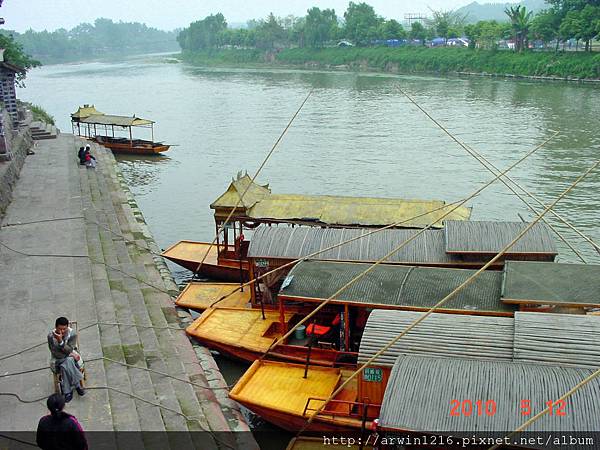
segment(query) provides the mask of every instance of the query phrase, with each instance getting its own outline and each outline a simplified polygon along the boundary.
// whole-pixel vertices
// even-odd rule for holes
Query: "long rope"
[[[587,264],[586,260],[583,256],[555,227],[544,218],[541,221],[546,225],[558,236],[561,241],[566,244],[580,260],[583,264]],[[534,215],[539,215],[539,211],[532,205],[507,182],[503,179],[509,177],[505,177],[500,179],[501,184],[502,183],[514,194],[532,211]],[[489,171],[494,174],[495,174],[498,169],[480,154],[470,147],[465,146],[471,150],[470,153]],[[520,187],[517,183],[511,180],[514,185],[520,188]],[[541,203],[538,199],[531,194],[532,198]]]
[[[221,226],[218,228],[215,236],[197,267],[193,272],[194,277],[198,273],[208,256],[210,251],[217,241],[220,234],[224,230],[227,223],[228,223],[238,207],[241,203],[244,197],[262,170],[289,129],[309,98],[313,94],[314,88],[309,91],[309,92],[300,105],[268,153],[244,190],[237,200],[235,205]]]
[[[109,386],[91,386],[84,389],[89,390],[109,390],[128,396],[137,400],[165,410],[182,417],[186,419],[186,421],[193,422],[197,422],[199,426],[204,432],[208,432],[218,444],[222,445],[233,450],[235,450],[235,448],[219,439],[215,436],[215,432],[203,426],[200,418],[189,416],[181,412],[167,406],[146,399],[133,393],[125,391]],[[0,392],[0,396],[8,396],[15,397],[20,402],[26,404],[37,403],[47,399],[47,396],[34,399],[22,399],[18,394],[10,392]]]
[[[275,347],[281,343],[291,335],[297,327],[305,323],[340,294],[353,284],[364,277],[380,264],[420,235],[432,226],[432,222],[429,225],[398,246],[382,258],[373,264],[367,269],[352,279],[321,303],[310,313],[300,321],[290,330],[278,339],[273,341],[261,358],[262,359]],[[511,170],[542,147],[548,142],[556,136],[558,132],[556,133],[537,146],[492,179],[486,183],[457,205],[452,208],[438,219],[441,220],[450,214],[469,200],[475,197],[496,181],[504,174]],[[489,267],[490,263],[485,266]]]
[[[598,369],[580,382],[564,394],[557,400],[554,403],[530,418],[512,432],[505,436],[509,438],[518,433],[523,431],[540,418],[549,412],[553,405],[560,402],[565,400],[587,384],[600,375],[600,369]],[[497,443],[496,445],[492,446],[489,450],[494,450],[500,447]]]
[[[164,329],[169,329],[177,331],[181,331],[185,332],[185,329],[181,328],[164,326],[158,326],[144,325],[133,323],[107,322],[96,322],[83,326],[79,328],[79,332],[83,331],[90,328],[98,325],[121,326],[127,326],[141,328]],[[1,356],[0,357],[0,361],[11,358],[12,357],[17,356],[41,346],[47,345],[47,341],[44,341],[13,353]]]
[[[550,213],[559,220],[566,226],[587,242],[600,254],[600,246],[596,242],[586,235],[584,234],[561,215],[557,212],[551,209]],[[530,192],[507,175],[505,175],[504,178],[513,184],[529,197],[538,203],[542,208],[546,208],[547,205],[544,203],[536,196]],[[486,160],[494,169],[499,170],[488,160]],[[480,154],[480,155],[485,161],[485,158]]]
[[[398,87],[399,91],[416,107],[429,119],[448,136],[456,143],[479,162],[490,172],[494,175],[500,170],[479,153],[472,148],[456,138],[453,134],[448,131],[446,127],[438,121],[406,92],[402,88]],[[570,248],[583,263],[587,263],[583,256],[565,239],[563,235],[544,219],[543,222]],[[500,182],[502,183],[526,205],[534,214],[539,215],[538,211],[507,183],[504,178],[500,178]],[[529,194],[529,196],[545,207],[543,203],[536,198],[533,194]],[[510,180],[513,184],[522,189],[514,180]]]
[[[0,240],[0,245],[10,251],[23,256],[28,257],[57,258],[88,258],[92,263],[101,264],[112,270],[120,273],[156,290],[165,294],[171,298],[175,298],[175,296],[165,289],[148,282],[136,276],[103,261],[98,260],[88,255],[53,254],[47,254],[29,253],[19,250],[13,248],[1,241]]]
[[[330,246],[294,260],[273,269],[237,287],[237,288],[214,301],[209,307],[212,308],[218,303],[228,298],[238,291],[282,270],[298,263],[315,257],[322,253],[326,252],[357,240],[362,239],[376,233],[389,229],[397,227],[403,224],[422,217],[447,208],[464,201],[460,200],[449,204],[446,204],[434,209],[386,226],[370,231],[366,233]]]
[[[329,401],[341,392],[345,386],[367,367],[384,353],[410,331],[429,316],[437,309],[453,297],[460,291],[475,280],[480,274],[503,255],[508,250],[552,209],[561,200],[567,195],[600,164],[600,160],[598,160],[588,169],[581,175],[546,208],[543,212],[522,231],[491,260],[437,303],[420,317],[413,322],[405,329],[381,349],[371,357],[354,372],[337,388],[333,392],[307,421],[298,434],[302,433],[310,424],[319,413],[325,408]]]

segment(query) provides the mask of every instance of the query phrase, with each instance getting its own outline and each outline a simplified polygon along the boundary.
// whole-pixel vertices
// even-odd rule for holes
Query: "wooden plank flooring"
[[[212,303],[224,296],[239,288],[239,283],[216,283],[192,282],[187,285],[185,289],[181,292],[175,303],[179,306],[201,311],[209,308]],[[246,308],[250,300],[250,288],[246,287],[243,292],[237,291],[224,300],[218,303],[218,307],[225,307]]]
[[[235,398],[248,404],[252,404],[298,415],[302,415],[309,397],[325,398],[329,397],[338,384],[340,377],[340,369],[310,366],[307,378],[303,378],[304,372],[304,366],[300,365],[269,361],[261,361],[252,375],[239,383],[235,390]],[[321,406],[321,402],[311,401],[310,407],[316,409]]]
[[[210,246],[209,252],[204,262],[205,263],[211,265],[218,265],[217,256],[217,246],[213,245],[211,248],[209,243],[189,241],[184,240],[175,244],[162,253],[164,257],[195,262],[200,263]]]
[[[265,311],[265,317],[263,321],[261,311],[257,309],[227,308],[216,308],[207,310],[186,329],[187,333],[201,340],[209,340],[232,346],[244,348],[254,351],[265,352],[274,340],[282,335],[278,332],[266,333],[279,323],[279,311]],[[287,323],[292,318],[293,314],[287,313],[285,317]]]

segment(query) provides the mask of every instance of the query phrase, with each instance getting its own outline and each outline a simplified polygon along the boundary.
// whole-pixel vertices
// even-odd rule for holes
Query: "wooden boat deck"
[[[237,283],[218,283],[190,282],[184,289],[177,298],[175,302],[179,306],[189,308],[198,311],[202,311],[210,307],[211,304],[226,295],[238,289],[240,285]],[[249,287],[245,287],[243,292],[237,291],[232,294],[227,298],[216,304],[221,307],[245,308],[249,304],[251,295]]]
[[[265,311],[266,319],[262,319],[261,311],[257,309],[229,308],[215,308],[207,310],[186,329],[187,333],[205,343],[215,343],[232,348],[246,349],[251,351],[263,353],[268,349],[274,339],[279,338],[282,334],[279,330],[279,311]],[[287,323],[294,315],[288,312],[285,317]]]
[[[196,272],[213,279],[224,281],[237,282],[241,279],[247,280],[248,276],[248,260],[242,260],[240,269],[240,259],[229,259],[218,255],[217,246],[209,243],[182,240],[173,245],[163,252],[162,256],[191,271]],[[202,266],[198,271],[198,266],[204,258]]]
[[[277,362],[262,360],[264,361],[255,361],[238,382],[229,394],[231,398],[246,405],[254,405],[279,411],[298,416],[303,416],[307,402],[310,397],[327,398],[333,393],[341,377],[341,369],[310,366],[307,378],[303,378],[304,374],[304,365]],[[318,408],[323,403],[312,401],[311,408]]]
[[[196,264],[196,267],[202,260],[208,249],[209,253],[204,261],[204,263],[211,265],[218,265],[218,254],[216,244],[211,247],[210,243],[182,240],[173,245],[163,252],[162,256],[172,260],[177,260],[188,261]]]

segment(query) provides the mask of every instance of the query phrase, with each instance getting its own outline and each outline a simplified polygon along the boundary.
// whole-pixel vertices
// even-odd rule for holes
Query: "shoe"
[[[83,396],[85,395],[85,391],[84,388],[80,387],[77,387],[76,390],[79,396]]]
[[[71,391],[70,393],[68,393],[64,395],[65,397],[65,402],[67,403],[71,401],[73,397],[73,395]]]

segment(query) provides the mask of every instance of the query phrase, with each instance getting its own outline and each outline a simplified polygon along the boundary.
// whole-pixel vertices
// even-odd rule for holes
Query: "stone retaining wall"
[[[34,147],[34,145],[29,128],[22,128],[17,131],[13,130],[10,121],[4,120],[7,145],[13,155],[9,161],[0,161],[0,218],[3,217],[6,210],[12,199],[12,192],[20,173],[26,158],[28,151]]]

